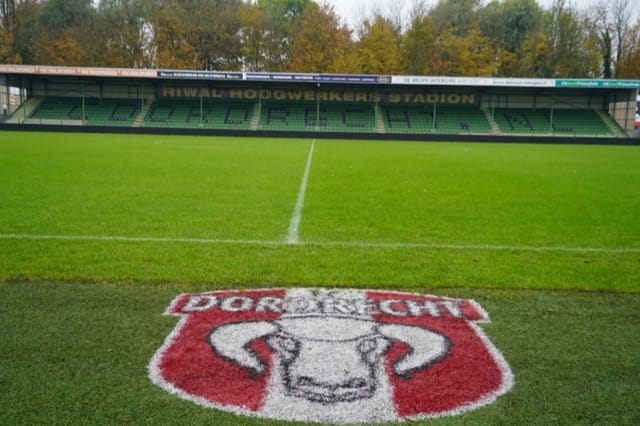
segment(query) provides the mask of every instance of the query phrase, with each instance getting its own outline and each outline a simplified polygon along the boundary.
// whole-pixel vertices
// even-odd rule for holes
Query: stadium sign
[[[198,404],[239,414],[275,419],[338,424],[355,423],[376,423],[457,415],[490,404],[513,386],[513,376],[507,362],[476,324],[489,321],[487,313],[474,301],[404,293],[378,291],[303,289],[224,291],[178,295],[164,314],[182,317],[179,323],[150,361],[148,374],[154,383],[169,392]]]
[[[433,104],[474,105],[480,103],[480,96],[473,93],[402,91],[378,91],[354,90],[312,90],[268,88],[242,88],[182,86],[162,86],[157,88],[156,97],[179,98],[197,98],[220,99],[251,100],[298,101],[314,102],[363,103],[379,102],[397,104]]]

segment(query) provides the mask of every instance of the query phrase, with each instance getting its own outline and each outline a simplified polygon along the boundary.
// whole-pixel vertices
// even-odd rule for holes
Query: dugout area
[[[0,128],[7,130],[52,130],[106,132],[276,136],[421,140],[510,141],[568,143],[636,144],[639,139],[633,138],[636,96],[640,80],[591,80],[342,75],[113,69],[39,66],[0,65]]]

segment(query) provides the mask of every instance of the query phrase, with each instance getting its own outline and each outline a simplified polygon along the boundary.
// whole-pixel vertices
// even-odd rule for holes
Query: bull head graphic
[[[446,357],[450,347],[450,341],[442,335],[424,328],[400,324],[385,324],[361,318],[321,316],[284,317],[270,321],[257,321],[229,323],[214,328],[208,336],[208,342],[219,357],[248,369],[256,378],[265,372],[265,363],[249,346],[256,339],[265,339],[269,347],[275,354],[274,367],[278,369],[284,391],[289,396],[322,403],[347,402],[370,398],[374,395],[385,373],[382,356],[390,349],[394,341],[402,342],[409,347],[409,352],[392,365],[392,372],[400,378],[409,379],[412,373],[421,370]]]

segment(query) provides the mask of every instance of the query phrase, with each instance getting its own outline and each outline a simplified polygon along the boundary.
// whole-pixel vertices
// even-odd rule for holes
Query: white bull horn
[[[216,354],[234,363],[249,369],[256,375],[260,375],[264,370],[264,364],[248,346],[254,340],[271,334],[278,330],[278,327],[273,323],[265,321],[257,321],[255,322],[247,322],[224,324],[214,329],[210,334],[208,340]]]
[[[414,372],[425,368],[431,364],[441,360],[447,355],[450,345],[449,339],[440,334],[423,328],[405,325],[393,324],[384,324],[377,327],[380,334],[390,339],[400,341],[406,344],[410,347],[410,352],[399,360],[394,366],[394,371],[399,377],[408,378]]]

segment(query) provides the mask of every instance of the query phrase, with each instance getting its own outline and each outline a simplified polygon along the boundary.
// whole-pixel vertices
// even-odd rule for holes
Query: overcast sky
[[[406,16],[416,0],[379,0],[375,1],[369,0],[316,0],[320,3],[324,2],[333,5],[335,12],[344,19],[344,21],[352,27],[356,24],[361,22],[363,18],[369,17],[374,11],[380,9],[385,13],[394,5],[404,5],[404,11]],[[577,5],[578,9],[585,9],[593,5],[608,0],[567,0],[567,4]],[[550,8],[554,0],[537,0],[539,5],[545,8]],[[425,0],[428,7],[431,7],[437,4],[438,0]],[[636,15],[639,12],[640,6],[636,5],[635,10]],[[631,0],[631,4],[634,5],[634,0]]]

